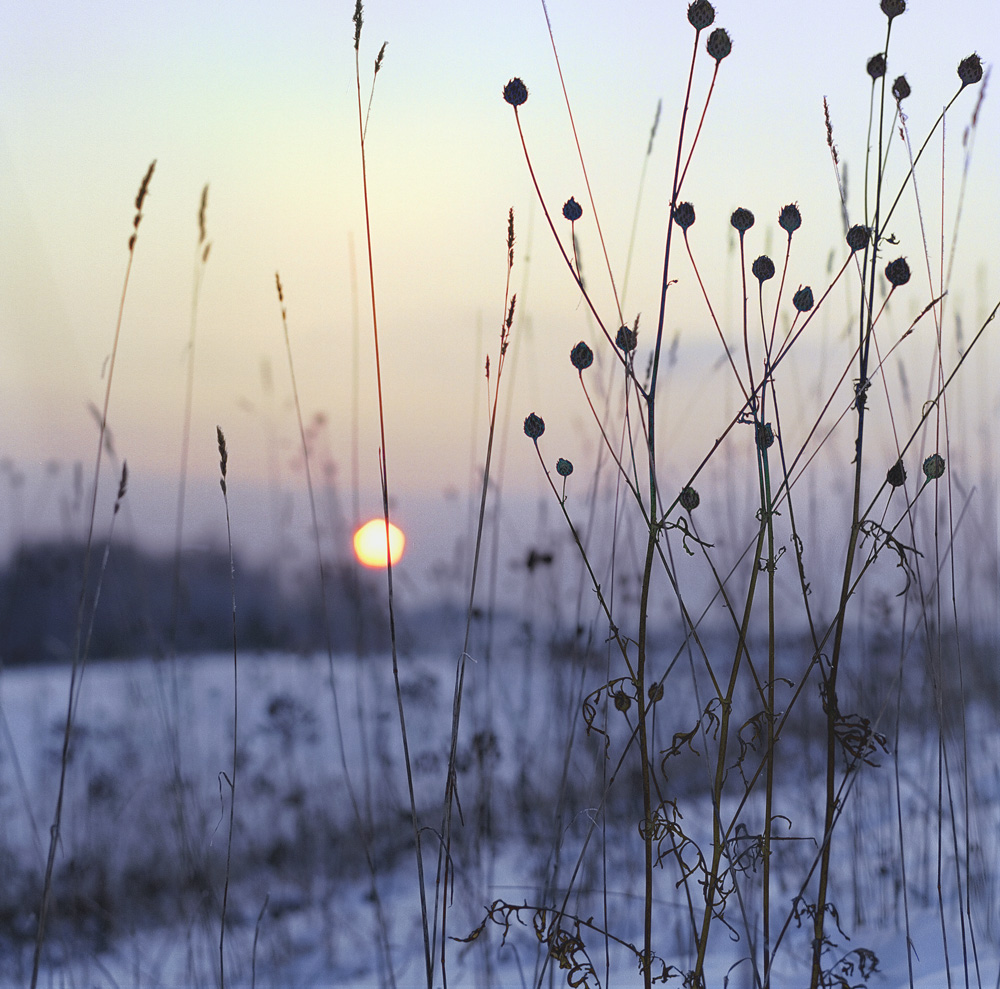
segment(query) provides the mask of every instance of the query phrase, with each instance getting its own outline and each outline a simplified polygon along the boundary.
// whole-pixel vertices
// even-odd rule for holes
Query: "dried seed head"
[[[684,202],[677,205],[673,212],[674,221],[685,231],[695,222],[695,211],[693,205],[689,202]]]
[[[556,470],[559,475],[563,477],[567,477],[572,474],[574,468],[572,462],[564,458],[558,458],[556,465]]]
[[[943,476],[945,468],[945,460],[940,454],[935,453],[924,460],[922,467],[923,472],[928,481],[937,479]]]
[[[654,682],[648,689],[648,695],[650,700],[655,703],[661,700],[664,695],[664,688],[662,682]]]
[[[516,108],[525,103],[528,97],[528,91],[526,86],[520,78],[516,77],[510,80],[505,86],[503,90],[503,97],[506,102]]]
[[[731,39],[727,31],[722,28],[716,28],[710,35],[706,44],[706,49],[709,55],[715,59],[717,63],[729,55],[732,49],[732,44]]]
[[[960,62],[957,71],[963,87],[977,83],[983,78],[983,71],[981,61],[978,54],[974,53]]]
[[[754,225],[754,214],[748,209],[740,207],[735,210],[731,216],[731,224],[741,235]]]
[[[888,471],[886,477],[887,482],[893,487],[900,487],[906,480],[906,472],[902,461],[900,458]]]
[[[814,299],[811,287],[807,286],[798,290],[793,297],[793,305],[798,312],[809,312],[813,307],[814,303]]]
[[[617,346],[623,351],[627,353],[635,350],[637,343],[637,335],[636,331],[626,325],[622,325],[617,332],[615,341]]]
[[[867,71],[872,80],[876,80],[884,76],[886,69],[886,61],[884,53],[878,53],[870,58],[867,63]]]
[[[715,16],[715,11],[713,5],[707,0],[694,0],[688,5],[687,17],[692,26],[699,31],[709,26],[714,22]]]
[[[545,426],[543,419],[534,413],[532,413],[524,419],[524,434],[533,440],[537,440],[544,432]]]
[[[895,17],[903,13],[906,8],[905,0],[881,0],[881,9],[886,15],[890,21]]]
[[[631,705],[632,701],[626,692],[622,690],[617,690],[614,695],[614,703],[617,710],[624,713],[628,711]]]
[[[905,75],[900,75],[894,81],[892,87],[892,94],[897,101],[901,101],[909,96],[911,92],[911,87],[906,79]]]
[[[900,257],[888,263],[885,270],[885,274],[888,281],[895,287],[902,286],[908,282],[910,278],[910,270],[905,258]]]
[[[801,214],[796,204],[788,204],[782,208],[779,214],[779,225],[790,235],[801,226]]]
[[[565,218],[573,222],[579,219],[582,215],[582,208],[572,196],[564,205],[562,211]]]
[[[570,355],[572,365],[581,372],[593,364],[594,356],[592,349],[583,341],[581,341],[572,348]]]
[[[768,448],[773,445],[775,439],[773,429],[770,423],[758,423],[755,430],[756,436],[756,441],[758,448],[762,450]]]
[[[870,228],[864,225],[856,224],[849,229],[846,238],[847,243],[853,253],[862,249],[869,243],[870,237]]]
[[[700,495],[692,486],[685,486],[682,490],[679,496],[679,503],[684,510],[691,512],[695,510],[700,504]]]
[[[765,281],[773,277],[775,273],[775,267],[772,260],[767,255],[761,255],[753,262],[752,269],[753,274],[761,284]]]

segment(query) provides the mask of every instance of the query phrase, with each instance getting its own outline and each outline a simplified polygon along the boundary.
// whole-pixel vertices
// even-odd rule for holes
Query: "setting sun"
[[[357,558],[364,565],[375,569],[387,566],[386,539],[386,524],[384,519],[373,519],[360,527],[354,534],[354,547]],[[388,555],[391,563],[396,564],[402,556],[405,545],[405,535],[395,524],[389,523],[388,544]]]

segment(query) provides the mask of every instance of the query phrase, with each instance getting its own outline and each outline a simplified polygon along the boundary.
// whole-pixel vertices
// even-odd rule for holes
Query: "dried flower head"
[[[732,41],[727,31],[722,28],[716,28],[710,35],[707,41],[706,46],[707,53],[716,60],[717,63],[729,55],[732,49]]]
[[[533,440],[537,440],[544,432],[545,426],[543,419],[534,413],[530,413],[524,420],[524,434]]]
[[[740,207],[735,210],[731,216],[731,224],[741,235],[754,225],[754,214],[748,209]]]
[[[801,215],[797,205],[793,203],[787,205],[782,208],[779,214],[779,225],[790,235],[801,226]]]
[[[862,249],[869,243],[871,232],[869,227],[859,224],[851,226],[845,240],[853,253]]]
[[[623,351],[627,353],[635,350],[637,343],[637,335],[636,331],[626,325],[622,325],[617,332],[615,341],[617,346]]]
[[[980,58],[975,52],[960,62],[957,71],[963,87],[977,83],[983,78],[983,70]]]
[[[775,439],[773,429],[770,423],[758,423],[755,430],[756,443],[759,449],[766,449],[773,445]]]
[[[884,53],[878,53],[868,60],[866,68],[869,75],[873,81],[878,79],[885,75],[886,67],[886,61]]]
[[[923,472],[928,481],[937,479],[943,476],[945,468],[945,460],[940,454],[934,453],[925,459],[922,466]]]
[[[581,372],[593,364],[594,355],[592,350],[585,341],[581,341],[573,347],[570,354],[571,364]]]
[[[900,487],[906,480],[906,472],[903,462],[900,458],[887,472],[886,479],[890,486],[894,487]]]
[[[689,22],[695,29],[699,31],[709,26],[714,22],[715,16],[715,11],[713,5],[707,0],[693,0],[688,7],[687,15]]]
[[[505,86],[503,90],[503,97],[506,102],[515,108],[525,103],[528,97],[528,91],[526,86],[520,78],[516,77],[510,80]]]
[[[881,9],[886,15],[890,21],[895,17],[905,12],[906,6],[905,0],[881,0]]]
[[[689,202],[684,202],[677,205],[673,212],[673,220],[686,232],[695,221],[695,211],[693,205]]]
[[[814,307],[814,299],[812,291],[808,285],[799,289],[793,297],[793,305],[798,312],[808,312]]]
[[[563,477],[567,477],[573,473],[574,467],[570,460],[563,458],[558,458],[556,465],[556,470],[559,475]]]
[[[753,262],[752,269],[753,274],[761,284],[765,281],[773,277],[775,273],[775,267],[773,262],[767,255],[761,255]]]
[[[614,703],[617,710],[623,713],[628,711],[631,705],[632,701],[628,694],[622,690],[617,690],[614,695]]]
[[[563,206],[562,211],[565,218],[573,222],[579,219],[582,215],[582,208],[572,196]]]
[[[655,703],[661,700],[664,695],[664,688],[662,682],[656,682],[651,684],[647,692],[651,702]]]
[[[904,74],[900,75],[894,81],[892,87],[892,94],[898,102],[908,97],[911,93],[911,88]]]
[[[887,280],[895,287],[899,287],[907,283],[910,278],[910,270],[905,258],[901,257],[887,263],[885,273]]]
[[[678,499],[681,506],[685,511],[692,512],[700,505],[700,495],[692,486],[686,486],[681,491]]]

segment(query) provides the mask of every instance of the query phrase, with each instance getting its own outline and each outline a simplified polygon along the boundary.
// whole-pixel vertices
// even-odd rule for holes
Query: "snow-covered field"
[[[235,828],[225,951],[227,984],[266,987],[426,985],[420,903],[396,697],[387,656],[343,657],[335,661],[336,704],[326,657],[240,656]],[[633,760],[626,758],[603,806],[601,800],[627,735],[612,731],[606,760],[603,736],[585,733],[582,700],[607,678],[602,659],[581,664],[514,640],[467,663],[453,844],[454,886],[447,913],[447,936],[466,939],[483,922],[489,904],[530,905],[510,918],[510,931],[489,922],[474,941],[448,941],[447,973],[450,986],[517,986],[574,984],[637,985],[635,954],[602,938],[600,928],[633,945],[642,940],[641,799]],[[42,975],[42,986],[213,986],[218,984],[220,919],[228,830],[233,728],[233,656],[90,664],[82,685]],[[942,734],[933,722],[903,724],[898,745],[886,721],[888,752],[853,776],[835,839],[833,891],[841,929],[827,962],[864,947],[879,958],[869,986],[908,986],[907,909],[914,986],[1000,985],[1000,730],[995,710],[975,706],[968,711],[967,755],[956,717]],[[61,667],[6,670],[0,680],[0,852],[4,879],[0,904],[0,985],[24,986],[30,978],[35,922],[57,785],[70,671]],[[789,763],[776,794],[776,811],[787,819],[775,831],[772,940],[789,920],[775,956],[774,984],[802,985],[808,963],[810,926],[789,913],[816,856],[822,816],[822,743],[801,728],[785,747]],[[430,912],[442,913],[435,884],[457,655],[401,656],[401,678]],[[709,986],[753,986],[749,940],[758,936],[759,863],[749,851],[738,893],[726,910],[732,932],[717,924],[709,952]],[[689,909],[673,857],[666,856],[655,907],[655,949],[666,963],[684,971],[692,961]],[[704,757],[689,751],[668,777],[688,837],[704,838],[712,824]],[[535,930],[553,921],[552,907],[594,925],[574,928],[585,947],[551,957]],[[679,683],[657,708],[657,737],[666,741],[692,723],[692,691]],[[863,984],[858,954],[849,956],[840,986]],[[902,804],[897,818],[896,768]],[[753,802],[744,810],[752,832]]]

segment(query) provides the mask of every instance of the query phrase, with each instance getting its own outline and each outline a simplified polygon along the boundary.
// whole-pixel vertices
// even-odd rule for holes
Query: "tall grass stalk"
[[[103,406],[101,414],[80,589],[78,598],[73,657],[60,763],[58,794],[50,834],[50,841],[38,914],[30,989],[36,989],[50,903],[54,864],[59,843],[67,770],[69,763],[77,682],[82,678],[86,657],[81,649],[95,524],[101,465],[105,447],[111,391],[125,304],[139,228],[143,215],[143,208],[156,163],[155,159],[149,166],[141,182],[136,198],[132,232],[128,241],[128,258],[120,296],[118,312],[108,367]]]

